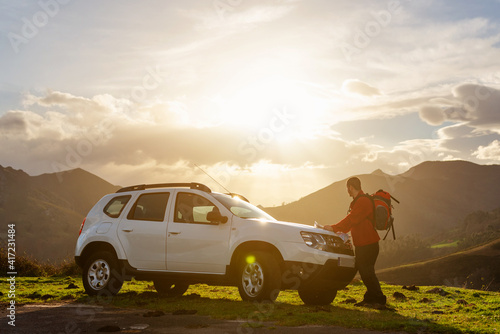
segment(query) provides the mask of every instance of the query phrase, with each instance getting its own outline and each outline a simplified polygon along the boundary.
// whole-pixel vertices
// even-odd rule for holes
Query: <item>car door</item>
[[[217,206],[214,200],[192,192],[176,191],[175,206],[168,217],[167,238],[167,269],[171,271],[224,274],[226,268],[231,227],[231,220],[225,223],[208,222],[207,215],[210,211],[218,211],[229,217],[229,212],[221,205]]]
[[[118,229],[118,237],[124,249],[127,259],[131,266],[137,269],[148,270],[165,270],[166,250],[166,231],[167,225],[165,220],[165,216],[167,211],[170,192],[148,192],[140,195],[132,206],[128,213],[122,220]]]

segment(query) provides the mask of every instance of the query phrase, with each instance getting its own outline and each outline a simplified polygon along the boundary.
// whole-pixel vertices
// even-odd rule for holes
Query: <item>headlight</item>
[[[338,236],[334,236],[325,234],[301,231],[301,235],[306,245],[312,248],[324,251],[337,253],[348,254],[352,254],[352,246],[348,239],[346,242]]]
[[[310,247],[321,250],[326,250],[327,244],[327,243],[323,235],[322,234],[307,232],[302,231],[304,232],[301,232],[302,237],[305,243]]]

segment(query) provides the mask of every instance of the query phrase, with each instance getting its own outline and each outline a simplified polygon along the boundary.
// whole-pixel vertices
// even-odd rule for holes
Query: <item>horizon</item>
[[[113,184],[124,185],[188,180],[221,189],[205,172],[226,188],[244,194],[250,201],[268,207],[288,203],[352,175],[370,174],[379,169],[389,175],[398,175],[425,161],[466,161],[482,165],[500,164],[500,65],[500,1],[365,1],[283,0],[279,1],[179,1],[115,2],[46,0],[36,1],[3,2],[0,23],[2,57],[0,89],[0,165],[20,169],[33,176],[81,168]]]
[[[480,164],[464,160],[442,161],[438,161],[424,161],[416,165],[409,168],[409,169],[398,174],[389,174],[380,169],[377,169],[367,173],[352,175],[359,177],[368,176],[376,174],[380,171],[386,176],[391,177],[397,177],[403,174],[407,174],[412,169],[426,163],[468,163],[480,166],[500,166],[500,164]],[[43,175],[52,175],[56,173],[62,173],[61,177],[57,177],[60,182],[64,182],[64,173],[79,170],[81,170],[94,176],[99,178],[113,186],[120,187],[127,187],[144,183],[128,184],[114,184],[103,178],[89,171],[79,167],[69,170],[60,172],[36,174],[37,175],[32,175],[21,169],[16,169],[11,166],[4,166],[0,164],[0,168],[6,169],[10,168],[16,171],[20,171],[25,173],[31,177],[35,177]],[[342,182],[345,182],[349,177],[346,178],[335,180],[328,184],[322,186],[318,189],[314,189],[309,193],[305,194],[299,198],[295,198],[288,202],[283,202],[271,205],[264,205],[260,203],[255,203],[255,205],[267,208],[279,207],[297,202],[304,198],[332,185]],[[171,183],[184,182],[189,183],[195,181],[185,180],[177,180],[177,182],[165,180],[168,182],[160,182],[163,183]],[[220,189],[216,190],[209,186],[213,192],[222,192],[220,185],[215,183]],[[392,191],[392,189],[385,189]]]

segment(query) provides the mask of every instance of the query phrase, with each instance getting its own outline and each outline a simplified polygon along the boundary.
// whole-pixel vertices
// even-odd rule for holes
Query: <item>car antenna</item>
[[[204,170],[199,166],[196,164],[193,165],[198,168],[204,173],[208,176],[219,185],[223,188],[230,194],[232,194],[231,192],[220,183],[216,180]]]

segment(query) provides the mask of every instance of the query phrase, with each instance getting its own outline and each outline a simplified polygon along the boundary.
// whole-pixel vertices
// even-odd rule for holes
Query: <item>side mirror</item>
[[[215,223],[218,222],[223,224],[227,223],[228,219],[228,217],[226,216],[222,216],[220,212],[218,211],[212,211],[207,214],[207,220],[211,222],[211,223]]]

